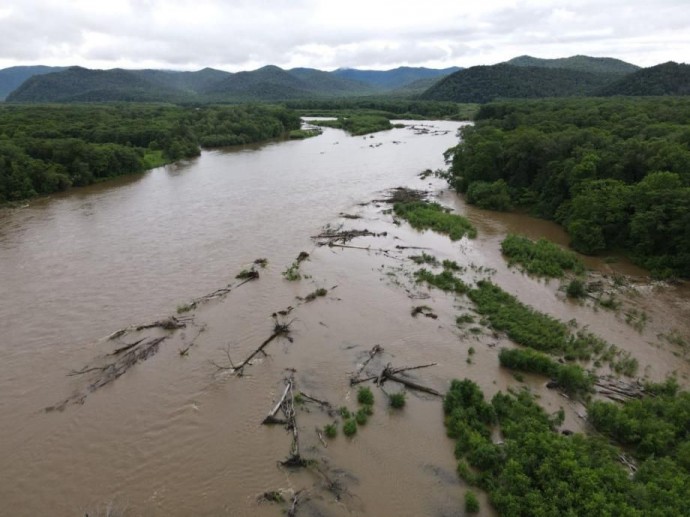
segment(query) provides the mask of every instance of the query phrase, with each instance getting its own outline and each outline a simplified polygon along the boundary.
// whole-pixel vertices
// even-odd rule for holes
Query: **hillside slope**
[[[651,96],[674,95],[690,95],[690,65],[669,62],[640,70],[624,77],[598,90],[596,95],[607,96],[619,95],[630,96]]]

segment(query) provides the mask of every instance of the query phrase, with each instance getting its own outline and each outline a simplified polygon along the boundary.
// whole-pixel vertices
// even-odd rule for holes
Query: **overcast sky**
[[[437,67],[493,64],[524,54],[545,58],[564,57],[578,54],[615,57],[644,67],[671,60],[687,63],[690,59],[690,0],[471,0],[102,0],[5,0],[0,3],[0,68],[22,64],[79,65],[91,68],[157,68],[194,70],[208,66],[229,71],[250,70],[270,63],[285,68],[303,66],[329,70],[341,67],[388,69],[403,65]]]

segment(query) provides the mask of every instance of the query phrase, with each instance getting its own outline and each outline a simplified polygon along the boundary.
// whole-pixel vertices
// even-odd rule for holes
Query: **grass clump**
[[[453,240],[458,240],[465,236],[471,238],[475,238],[477,234],[476,228],[466,218],[456,214],[449,213],[449,211],[437,203],[422,201],[404,203],[395,203],[394,208],[394,212],[400,217],[408,221],[412,227],[419,230],[430,229],[439,233],[446,234]]]
[[[307,302],[310,302],[314,300],[319,297],[323,297],[327,295],[328,294],[328,290],[324,288],[320,288],[309,294],[303,299]]]
[[[472,491],[466,492],[464,497],[465,507],[465,511],[468,513],[478,513],[480,508],[478,500],[476,496]]]
[[[238,273],[235,278],[237,279],[244,280],[249,279],[258,278],[259,275],[258,272],[253,269],[244,269]]]
[[[510,234],[503,240],[501,247],[503,255],[508,258],[509,265],[518,264],[528,273],[538,276],[561,278],[568,270],[578,274],[584,272],[584,265],[574,254],[543,238],[535,242],[523,236]]]
[[[450,260],[445,259],[447,260],[443,260],[442,265],[443,269],[446,270],[452,271],[459,272],[463,270],[463,268],[457,264],[457,262]]]
[[[355,420],[357,424],[361,426],[366,424],[367,423],[369,414],[368,413],[364,408],[360,408],[355,415]]]
[[[348,437],[351,437],[355,435],[357,431],[357,422],[353,419],[347,419],[343,424],[343,434]]]
[[[337,426],[332,423],[325,426],[324,427],[324,434],[325,434],[327,438],[332,439],[336,437],[337,435]]]
[[[418,283],[425,282],[428,284],[447,292],[452,292],[456,294],[462,294],[468,291],[467,285],[460,279],[454,276],[452,272],[448,270],[445,270],[438,274],[435,274],[425,269],[421,269],[413,273]]]
[[[342,418],[344,419],[348,419],[351,417],[351,413],[347,407],[345,406],[341,406],[339,409],[339,413]]]
[[[405,392],[397,392],[399,393],[394,393],[389,396],[389,402],[391,407],[395,409],[401,409],[405,406],[406,402],[406,397]]]
[[[192,304],[183,304],[177,306],[176,312],[179,314],[185,313],[190,311],[194,308]]]
[[[566,293],[567,297],[575,299],[579,299],[585,297],[587,293],[586,287],[584,281],[578,278],[576,278],[571,280],[568,284],[566,288]]]
[[[474,318],[471,314],[467,313],[461,315],[456,317],[456,325],[459,327],[465,326],[463,325],[474,323],[475,319]]]
[[[369,387],[359,387],[357,395],[357,399],[360,404],[372,406],[374,402],[374,397],[373,393]]]
[[[553,378],[561,389],[572,396],[576,395],[583,396],[591,392],[596,378],[577,365],[571,364],[561,364],[544,354],[533,350],[525,349],[502,349],[499,354],[499,361],[501,366],[517,371],[540,374]]]
[[[422,252],[422,255],[414,255],[409,257],[413,262],[419,265],[426,264],[434,266],[438,266],[439,262],[437,258],[432,255]]]
[[[304,139],[314,137],[320,135],[323,131],[319,129],[297,129],[289,132],[289,139]]]

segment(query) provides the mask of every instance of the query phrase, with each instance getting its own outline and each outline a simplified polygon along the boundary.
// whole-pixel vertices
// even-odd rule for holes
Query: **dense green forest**
[[[420,99],[469,103],[485,103],[498,98],[532,98],[586,96],[621,76],[611,74],[586,72],[561,68],[525,67],[506,64],[499,64],[491,66],[475,66],[455,73],[441,80],[420,96]]]
[[[643,69],[627,75],[597,91],[596,95],[607,96],[621,95],[626,96],[650,96],[673,95],[690,95],[690,65],[670,62]]]
[[[448,436],[456,440],[455,454],[458,461],[458,473],[469,483],[485,490],[498,513],[507,517],[573,515],[663,516],[688,515],[690,494],[690,392],[678,393],[674,381],[647,387],[655,395],[620,406],[604,402],[592,402],[588,408],[589,422],[601,433],[618,444],[638,464],[635,473],[628,471],[618,458],[624,452],[601,438],[577,433],[569,436],[556,432],[563,420],[563,412],[548,415],[527,391],[496,395],[488,403],[478,385],[467,380],[454,380],[444,400],[445,422]],[[492,441],[492,431],[500,428],[501,442]]]
[[[640,264],[662,277],[690,275],[690,98],[666,97],[639,99],[574,99],[504,102],[485,105],[479,110],[475,125],[463,128],[461,144],[449,150],[447,157],[452,160],[449,175],[450,184],[460,192],[474,192],[472,200],[487,208],[504,209],[511,205],[530,209],[536,215],[557,221],[570,233],[573,248],[583,253],[594,254],[613,249],[624,249]]]
[[[578,55],[565,58],[545,59],[524,55],[511,59],[505,63],[516,66],[529,67],[557,68],[575,70],[584,72],[616,74],[628,74],[637,71],[640,67],[615,58],[601,57],[594,57],[582,55]]]
[[[382,97],[323,99],[309,99],[286,101],[285,105],[305,116],[348,116],[356,114],[364,114],[379,115],[391,119],[436,119],[471,120],[479,108],[478,104],[460,104],[453,102],[429,101]]]
[[[80,186],[118,175],[142,171],[177,159],[198,156],[202,147],[216,147],[250,143],[277,137],[300,126],[299,117],[293,112],[282,107],[269,106],[203,107],[182,107],[162,105],[124,104],[120,105],[34,105],[30,106],[8,105],[0,107],[0,202],[12,201],[63,190],[71,186]]]

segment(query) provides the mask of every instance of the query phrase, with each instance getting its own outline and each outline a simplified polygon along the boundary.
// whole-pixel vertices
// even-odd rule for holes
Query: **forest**
[[[0,108],[0,203],[15,201],[89,184],[118,175],[139,172],[180,159],[198,156],[201,149],[251,143],[278,137],[300,127],[299,115],[285,108],[266,105],[184,107],[168,105],[142,104],[111,104],[107,105],[5,105]]]
[[[573,249],[586,254],[602,254],[615,250],[624,250],[635,261],[659,277],[687,277],[690,273],[690,98],[676,97],[653,98],[596,98],[500,102],[483,105],[478,112],[475,125],[462,128],[462,141],[445,154],[450,164],[448,180],[457,191],[467,194],[468,201],[484,208],[500,210],[515,208],[529,211],[538,216],[558,222],[569,232]]]

